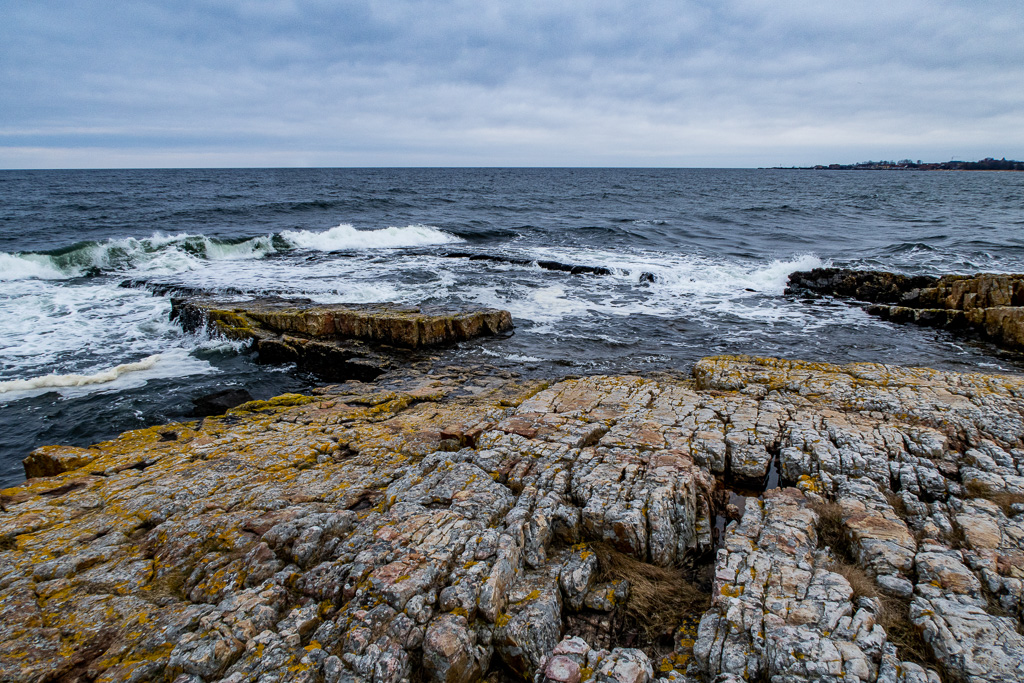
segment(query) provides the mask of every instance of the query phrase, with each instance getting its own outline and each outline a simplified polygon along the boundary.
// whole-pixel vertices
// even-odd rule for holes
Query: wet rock
[[[826,268],[794,273],[790,277],[787,293],[801,295],[827,295],[854,299],[875,304],[867,307],[868,312],[896,322],[942,327],[955,330],[970,329],[1001,346],[1011,349],[1024,349],[1024,275],[978,274],[973,276],[949,275],[938,278],[922,276],[911,277],[884,272]]]
[[[187,330],[209,325],[231,338],[244,340],[262,338],[266,335],[283,335],[312,339],[354,339],[407,348],[420,348],[463,341],[483,335],[492,335],[512,330],[512,321],[509,312],[490,309],[463,311],[389,304],[315,304],[309,301],[267,298],[240,303],[210,299],[172,299],[172,319],[179,319]]]
[[[509,312],[492,309],[460,310],[385,304],[316,304],[308,300],[279,299],[271,297],[241,302],[196,297],[187,299],[172,299],[171,319],[178,320],[186,331],[206,328],[229,339],[251,342],[260,362],[275,364],[295,363],[300,367],[330,381],[371,380],[409,360],[409,350],[451,344],[483,336],[508,332],[513,328]],[[394,347],[407,350],[398,353]]]
[[[790,275],[786,293],[798,295],[822,295],[851,298],[861,301],[880,303],[896,303],[904,300],[905,295],[917,289],[932,288],[938,283],[937,278],[922,276],[911,277],[882,271],[870,271],[830,268],[819,268],[814,270],[796,272]]]
[[[204,417],[224,414],[229,410],[247,402],[254,400],[251,394],[246,389],[227,389],[222,391],[216,392],[192,399],[193,407],[192,415],[196,417]]]

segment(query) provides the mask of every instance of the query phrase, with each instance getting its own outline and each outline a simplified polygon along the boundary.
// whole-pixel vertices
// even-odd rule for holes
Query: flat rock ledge
[[[1013,682],[1024,680],[1024,378],[862,364],[843,366],[747,357],[713,357],[698,362],[691,377],[591,377],[548,384],[510,379],[481,383],[469,394],[457,379],[423,375],[389,387],[352,382],[240,406],[223,416],[135,431],[86,449],[46,447],[31,454],[45,475],[0,493],[0,681],[171,681],[178,683],[261,681],[502,681],[647,683],[655,678],[693,683],[756,681]],[[697,598],[675,601],[685,582]]]
[[[232,340],[251,341],[262,362],[278,364],[293,363],[329,381],[362,380],[372,379],[394,366],[397,359],[408,357],[408,351],[452,344],[480,337],[510,332],[513,326],[509,311],[493,309],[458,310],[425,306],[406,306],[395,304],[318,304],[302,299],[265,298],[240,302],[208,298],[172,299],[171,319],[179,321],[186,331],[204,329]]]
[[[923,276],[908,276],[887,272],[823,268],[793,273],[790,277],[786,294],[843,297],[871,303],[866,310],[885,319],[903,323],[907,322],[956,330],[970,330],[1004,348],[1024,352],[1024,275],[987,274],[965,275],[948,275],[938,278]]]

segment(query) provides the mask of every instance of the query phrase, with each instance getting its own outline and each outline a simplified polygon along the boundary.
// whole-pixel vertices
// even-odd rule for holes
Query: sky
[[[577,166],[752,167],[911,158],[929,161],[1024,158],[1024,5],[1020,0],[897,0],[832,3],[819,0],[652,0],[646,3],[611,0],[387,0],[190,0],[0,1],[0,168],[371,166]]]

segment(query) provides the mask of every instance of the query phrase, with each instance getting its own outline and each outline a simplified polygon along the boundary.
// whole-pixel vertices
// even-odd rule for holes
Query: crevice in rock
[[[88,485],[84,482],[78,481],[77,482],[73,482],[51,489],[40,492],[37,495],[54,498],[59,497],[71,492],[85,488]]]
[[[942,672],[942,681],[955,681],[937,660],[931,647],[924,641],[922,633],[909,619],[910,599],[883,593],[873,577],[859,564],[855,542],[848,532],[840,505],[836,502],[823,499],[810,504],[817,517],[818,548],[829,551],[833,559],[828,569],[843,576],[849,583],[852,590],[851,601],[855,606],[859,598],[864,597],[878,600],[881,608],[877,619],[886,632],[889,641],[897,647],[899,658]],[[895,494],[887,493],[887,499]],[[916,577],[910,576],[912,583]]]
[[[359,511],[366,510],[377,504],[381,497],[380,492],[366,490],[359,494],[356,500],[345,509],[352,511]]]
[[[515,673],[505,662],[501,656],[496,652],[491,658],[488,668],[481,679],[481,683],[522,683],[523,678]]]

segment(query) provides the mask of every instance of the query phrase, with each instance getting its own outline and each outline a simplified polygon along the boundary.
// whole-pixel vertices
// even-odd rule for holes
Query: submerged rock
[[[219,417],[135,431],[85,450],[40,449],[30,458],[63,463],[64,470],[3,491],[0,513],[0,679],[128,681],[472,681],[513,672],[524,679],[554,681],[836,681],[1022,680],[1024,668],[1024,378],[862,364],[839,366],[772,359],[720,357],[700,360],[692,378],[592,377],[547,384],[496,379],[469,392],[456,373],[366,384],[354,382],[242,405]],[[762,472],[763,453],[778,462],[783,488],[745,492],[729,516],[716,490]],[[681,577],[678,567],[711,562],[709,583],[690,586],[705,601],[678,603],[651,576]],[[631,558],[630,572],[613,573],[615,556]],[[645,622],[669,625],[645,636]]]
[[[938,278],[923,276],[907,276],[886,272],[823,268],[791,274],[786,293],[801,295],[827,295],[853,299],[874,304],[866,307],[867,312],[895,322],[911,323],[957,330],[969,329],[1000,346],[1012,350],[1024,350],[1024,275],[980,274],[971,276],[949,275]]]

